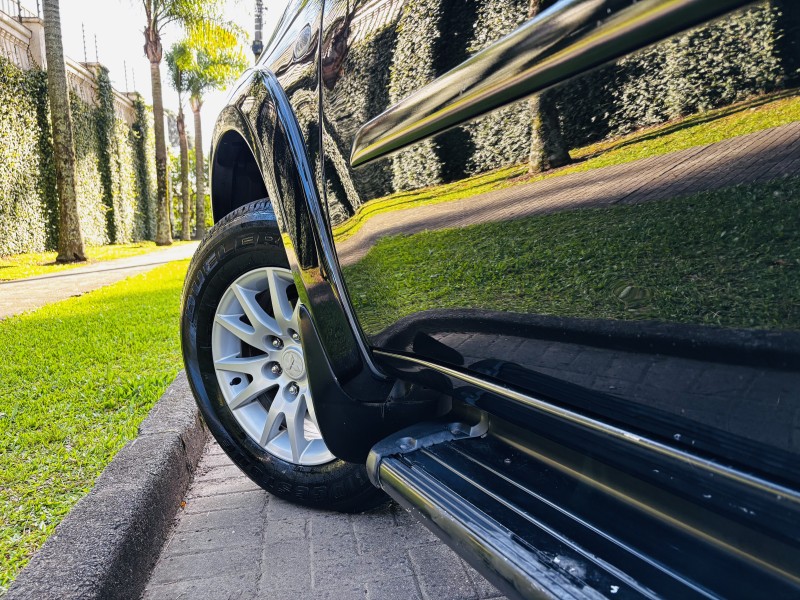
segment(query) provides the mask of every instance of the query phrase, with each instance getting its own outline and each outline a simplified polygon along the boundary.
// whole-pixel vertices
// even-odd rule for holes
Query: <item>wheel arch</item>
[[[323,436],[328,446],[336,455],[351,461],[362,462],[375,439],[369,435],[353,436],[352,424],[360,423],[360,429],[378,436],[439,412],[439,399],[427,398],[415,402],[404,396],[400,402],[391,395],[394,379],[383,376],[372,365],[372,357],[353,314],[330,236],[326,213],[317,186],[314,169],[307,150],[307,140],[286,94],[275,75],[266,69],[257,69],[245,85],[241,86],[219,117],[212,141],[211,186],[215,221],[249,201],[262,199],[256,195],[265,192],[272,204],[300,297],[307,309],[308,323],[302,346],[318,346],[317,360],[311,361],[308,375]],[[249,180],[241,186],[231,179],[240,174]],[[244,198],[235,195],[241,188]]]
[[[211,193],[213,217],[215,222],[237,209],[249,203],[269,196],[259,164],[251,147],[238,129],[229,129],[220,134],[211,162]]]

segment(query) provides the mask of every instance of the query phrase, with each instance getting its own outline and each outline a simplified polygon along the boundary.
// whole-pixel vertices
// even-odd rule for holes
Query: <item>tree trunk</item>
[[[180,153],[181,183],[182,210],[181,231],[181,239],[185,241],[190,240],[190,205],[189,174],[188,143],[185,128],[184,112],[180,107],[177,117],[177,127],[179,139]]]
[[[531,173],[538,173],[563,166],[572,161],[561,134],[558,116],[555,108],[546,91],[537,95],[528,102],[533,116],[529,169]]]
[[[48,94],[52,125],[54,163],[57,182],[59,221],[58,227],[57,262],[86,261],[83,239],[79,217],[75,180],[75,156],[71,116],[61,33],[59,0],[44,0],[44,20],[45,48],[47,64]]]
[[[774,0],[771,4],[781,12],[778,21],[778,37],[776,45],[778,53],[784,73],[784,86],[789,87],[794,87],[800,84],[800,4],[795,0]]]
[[[568,164],[571,160],[568,150],[561,134],[559,121],[556,109],[547,91],[538,94],[529,101],[531,112],[533,116],[531,145],[529,163],[529,172],[537,173]],[[529,11],[529,18],[533,18],[545,8],[546,0],[530,0]]]
[[[170,222],[170,208],[167,178],[167,159],[164,124],[164,116],[160,67],[160,52],[158,61],[150,61],[153,102],[156,168],[157,184],[157,206],[155,243],[160,246],[170,245],[172,241]]]
[[[202,99],[192,96],[191,103],[194,116],[195,140],[196,172],[196,237],[201,240],[205,234],[205,202],[204,159],[202,141],[202,128],[200,111],[202,106]]]

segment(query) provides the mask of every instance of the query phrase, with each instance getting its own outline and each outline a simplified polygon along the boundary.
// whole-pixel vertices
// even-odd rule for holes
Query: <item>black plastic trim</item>
[[[325,443],[333,454],[346,461],[364,463],[372,446],[380,440],[401,429],[415,423],[437,417],[449,409],[449,399],[425,389],[375,379],[365,372],[348,383],[347,389],[342,386],[332,370],[320,337],[307,309],[303,305],[299,313],[301,339],[308,368],[309,385],[314,402],[315,414]],[[371,401],[355,398],[350,391],[355,387],[361,395],[368,389],[373,395]]]

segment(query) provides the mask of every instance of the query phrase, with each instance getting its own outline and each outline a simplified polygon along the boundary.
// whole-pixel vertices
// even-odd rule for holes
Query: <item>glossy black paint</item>
[[[307,363],[316,367],[309,370],[309,384],[314,393],[316,417],[328,448],[338,457],[351,462],[365,462],[369,451],[378,441],[405,426],[439,416],[447,412],[450,407],[449,401],[440,394],[419,386],[385,380],[378,384],[364,373],[343,385],[329,366],[321,338],[307,309],[303,307],[300,312],[301,335]],[[368,388],[374,395],[372,401],[359,400],[357,394]]]
[[[333,2],[325,7],[322,54],[328,57],[321,90],[325,196],[335,248],[356,316],[372,347],[481,374],[482,360],[497,360],[563,380],[600,397],[613,395],[625,408],[625,426],[634,426],[642,413],[658,435],[741,464],[757,462],[763,470],[785,477],[799,454],[800,382],[797,326],[791,308],[779,309],[777,317],[741,316],[732,324],[708,325],[738,302],[738,289],[753,288],[752,302],[788,307],[796,284],[788,269],[776,274],[775,287],[760,289],[746,280],[719,283],[731,290],[707,307],[693,289],[694,281],[713,280],[715,273],[690,270],[661,288],[660,275],[646,272],[648,265],[692,260],[641,236],[617,253],[630,257],[622,272],[613,273],[611,264],[591,275],[601,280],[576,291],[576,306],[546,305],[538,309],[536,299],[582,283],[596,258],[568,240],[541,240],[555,249],[545,258],[526,255],[536,244],[520,248],[526,224],[552,216],[569,217],[576,224],[567,234],[589,240],[623,229],[642,210],[684,209],[688,201],[666,181],[632,206],[627,199],[651,174],[619,168],[606,176],[602,168],[585,174],[590,186],[585,196],[551,201],[532,184],[486,193],[473,181],[491,169],[478,162],[481,155],[466,142],[484,137],[502,144],[503,129],[525,112],[524,101],[494,112],[475,122],[419,142],[424,137],[509,100],[502,82],[526,81],[536,89],[638,46],[744,3],[738,2],[557,2],[509,36],[453,65],[453,57],[477,44],[462,38],[479,34],[479,24],[453,32],[452,15],[480,12],[483,4],[462,0],[430,0],[424,3],[395,1]],[[747,155],[743,155],[732,183],[765,182],[772,163],[748,172]],[[796,132],[767,152],[776,160],[800,158]],[[386,142],[369,163],[354,168],[344,160],[351,150],[357,154],[381,138]],[[412,181],[403,170],[429,161],[441,169],[427,180]],[[405,56],[398,40],[413,25],[419,28],[419,51]],[[495,377],[534,395],[540,392],[507,367]],[[680,238],[681,221],[649,222],[655,233]],[[714,255],[725,231],[710,235],[696,255]],[[580,404],[608,421],[620,421],[620,411]],[[437,196],[453,193],[447,182],[457,183],[461,199],[430,206]],[[756,264],[769,249],[757,248],[735,259]],[[614,178],[632,187],[609,198],[605,189]],[[447,392],[449,383],[427,370],[428,384]],[[699,185],[720,175],[710,162]],[[773,215],[751,218],[772,219],[777,240],[784,225]],[[486,254],[461,255],[469,247],[490,247]],[[471,85],[487,104],[470,104]],[[563,196],[580,183],[576,174],[564,188]],[[387,159],[376,156],[416,141]],[[712,231],[720,216],[708,217],[707,230]],[[481,294],[483,285],[493,286],[496,296]],[[664,298],[675,298],[667,309],[656,306]],[[680,173],[680,166],[669,165],[663,171]],[[724,271],[728,265],[703,267]]]
[[[585,305],[539,307],[535,301],[551,292],[541,281],[571,289],[592,266],[577,245],[526,263],[525,229],[551,214],[576,221],[570,237],[590,241],[627,222],[636,211],[684,205],[681,190],[665,189],[628,208],[627,194],[551,201],[548,192],[519,187],[487,198],[474,176],[495,176],[510,164],[487,153],[531,115],[526,101],[491,109],[744,2],[561,0],[506,42],[490,45],[503,35],[478,27],[490,0],[332,0],[291,6],[257,66],[239,84],[215,131],[212,182],[215,217],[265,195],[272,200],[303,303],[302,334],[320,428],[331,451],[348,460],[363,461],[372,445],[401,427],[450,411],[448,417],[489,421],[488,440],[461,442],[379,461],[384,489],[414,509],[501,588],[524,597],[582,597],[584,584],[608,597],[744,596],[766,590],[774,597],[796,597],[800,580],[800,435],[800,335],[794,321],[761,316],[725,322],[725,311],[749,282],[739,281],[717,306],[692,298],[692,284],[711,275],[691,272],[672,286],[679,292],[671,313],[655,306],[660,282],[638,283],[649,264],[678,260],[680,248],[650,248],[648,239],[635,238],[632,271],[583,290]],[[776,286],[756,290],[768,305],[791,306],[793,255],[773,259]],[[776,160],[800,158],[799,136],[793,130],[768,153]],[[460,185],[462,200],[443,204],[441,215],[415,199],[422,194],[435,202],[450,193],[449,181]],[[647,179],[639,172],[598,170],[585,177],[601,188],[604,178]],[[758,174],[743,168],[735,183],[768,182],[772,166],[767,162]],[[461,244],[499,253],[497,259],[451,254]],[[510,278],[505,290],[483,298],[478,291],[498,276]],[[776,221],[775,240],[799,223],[763,214]],[[654,234],[682,226],[663,217],[650,227]],[[398,38],[411,30],[419,43],[399,47]],[[712,256],[723,242],[709,239],[701,251]],[[479,121],[437,133],[489,110]],[[694,320],[684,321],[696,302],[703,306]],[[721,166],[711,163],[706,178],[716,177]],[[555,563],[556,554],[580,573]],[[513,14],[514,24],[525,22],[526,14]],[[744,267],[762,257],[744,255]]]
[[[628,0],[565,0],[555,4],[508,35],[470,58],[377,116],[359,130],[352,145],[351,166],[356,167],[537,92],[657,41],[747,4],[751,0],[646,0],[633,4]]]

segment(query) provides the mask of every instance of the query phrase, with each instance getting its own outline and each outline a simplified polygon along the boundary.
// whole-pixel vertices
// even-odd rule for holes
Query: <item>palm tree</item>
[[[185,56],[190,51],[185,41],[173,45],[166,57],[170,75],[170,82],[178,94],[179,109],[177,115],[177,127],[179,139],[180,156],[182,209],[181,214],[181,239],[185,241],[190,240],[190,199],[188,142],[185,127],[185,117],[183,109],[183,95],[188,92],[188,82],[187,75],[180,65],[186,62]]]
[[[240,45],[239,30],[231,26],[225,29],[218,28],[213,31],[209,31],[205,37],[191,44],[194,50],[189,61],[185,64],[187,75],[187,85],[190,95],[190,103],[194,114],[196,170],[196,237],[201,238],[205,235],[205,170],[202,139],[202,129],[201,112],[204,94],[213,89],[222,89],[231,82],[247,67],[247,61]]]
[[[162,33],[165,26],[171,23],[182,25],[187,31],[202,31],[221,22],[221,0],[141,0],[146,16],[144,52],[150,62],[156,153],[157,199],[157,223],[155,240],[158,245],[168,245],[172,243],[170,227],[167,170],[167,158],[164,125],[164,115],[160,65],[163,56]]]
[[[75,181],[75,155],[71,116],[61,33],[59,0],[44,0],[44,17],[45,49],[47,64],[48,94],[51,115],[54,161],[57,184],[59,220],[58,229],[57,262],[86,261],[83,239],[79,217]]]

